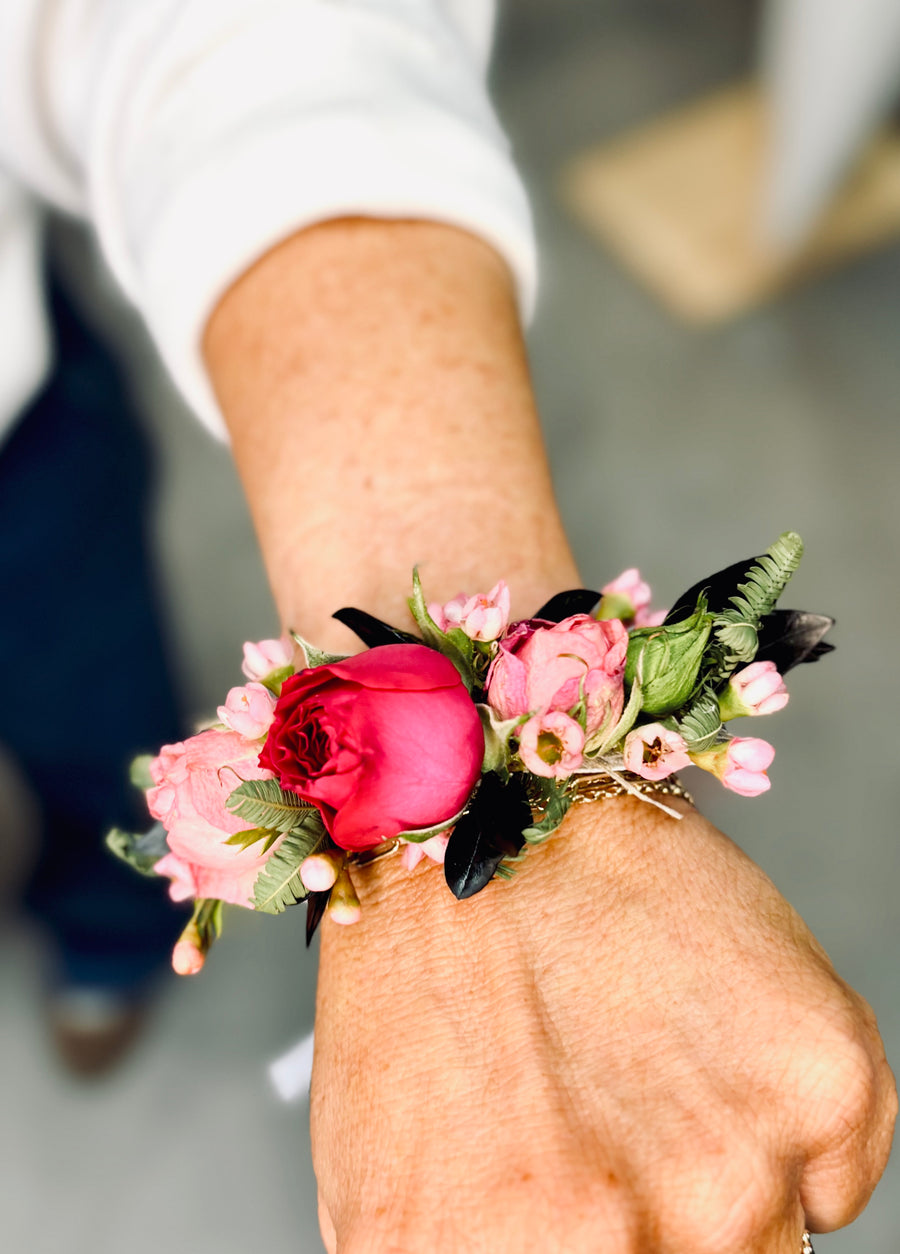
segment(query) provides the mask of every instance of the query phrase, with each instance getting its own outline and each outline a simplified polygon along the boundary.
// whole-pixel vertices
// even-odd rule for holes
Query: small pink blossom
[[[206,957],[196,925],[192,920],[184,930],[173,948],[171,959],[173,969],[176,974],[185,976],[197,974],[204,966]]]
[[[679,770],[691,765],[685,740],[677,733],[666,728],[657,722],[634,729],[626,736],[623,752],[625,770],[649,780],[660,780]]]
[[[591,735],[605,725],[611,725],[621,715],[624,699],[624,671],[629,634],[619,619],[599,621],[580,613],[553,625],[536,620],[515,623],[501,640],[487,678],[487,700],[503,720],[558,710],[568,713],[584,698],[586,710],[586,735]]]
[[[531,717],[518,729],[519,755],[526,768],[534,774],[547,778],[565,779],[583,764],[584,732],[577,721],[562,711],[554,710]]]
[[[327,906],[328,917],[334,922],[343,925],[351,925],[359,921],[361,914],[361,906],[346,864],[344,864],[331,891]]]
[[[428,604],[428,612],[438,627],[445,632],[457,626],[473,640],[487,643],[495,641],[501,636],[509,621],[510,605],[510,593],[505,581],[501,580],[488,593],[469,597],[461,593],[443,605],[437,602]]]
[[[601,589],[604,601],[601,605],[600,618],[618,618],[639,627],[662,625],[668,610],[650,611],[651,595],[650,587],[641,577],[638,568],[629,568]]]
[[[725,787],[743,796],[756,796],[768,790],[772,784],[766,773],[774,758],[776,752],[771,744],[759,738],[735,738],[704,751],[690,754],[692,762],[717,776]]]
[[[336,850],[311,855],[306,857],[300,866],[300,877],[305,887],[311,892],[320,892],[330,890],[336,882],[345,858],[343,851]]]
[[[781,675],[773,661],[760,661],[753,663],[734,674],[729,683],[729,688],[720,703],[723,711],[723,718],[732,718],[740,715],[759,716],[778,712],[788,704],[789,695]]]
[[[244,642],[242,670],[247,678],[253,681],[262,681],[275,671],[292,666],[293,644],[286,635],[278,639],[269,639],[256,642]]]
[[[261,739],[267,732],[273,720],[276,703],[276,697],[260,683],[252,682],[246,685],[232,688],[227,695],[225,704],[217,708],[218,718],[225,726],[250,740]]]
[[[646,627],[659,626],[663,624],[668,614],[668,609],[664,608],[656,611],[652,611],[648,609],[638,609],[634,616],[634,626],[639,628]]]
[[[423,859],[427,859],[436,864],[443,864],[449,839],[449,832],[444,832],[431,837],[426,841],[418,843],[408,842],[403,845],[400,853],[401,865],[407,870],[412,870]]]

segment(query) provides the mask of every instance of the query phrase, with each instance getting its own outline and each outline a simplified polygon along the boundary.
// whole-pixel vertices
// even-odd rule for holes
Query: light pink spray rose
[[[225,726],[250,740],[256,740],[264,737],[273,720],[276,702],[275,696],[261,683],[252,682],[246,685],[234,687],[228,691],[225,704],[218,707],[217,712],[220,720]]]
[[[651,598],[651,588],[642,578],[637,568],[629,568],[601,589],[603,600],[601,608],[603,618],[616,617],[633,623],[635,627],[656,626],[663,622],[667,613],[665,609],[654,611],[650,610]]]
[[[226,809],[227,796],[244,780],[273,778],[272,773],[258,766],[259,745],[232,731],[209,729],[175,745],[164,746],[149,767],[155,786],[146,793],[150,814],[167,828],[169,853],[154,865],[156,872],[171,878],[170,895],[176,901],[204,896],[247,907],[251,905],[254,883],[268,857],[279,847],[277,841],[265,856],[260,854],[261,844],[245,850],[224,843],[230,835],[247,829],[249,824]]]
[[[625,739],[623,750],[623,762],[626,770],[648,780],[660,780],[679,770],[691,765],[686,743],[681,736],[658,723],[652,723],[640,727],[628,733]]]
[[[510,606],[510,593],[505,581],[501,580],[487,593],[469,597],[462,593],[443,605],[435,601],[428,605],[428,611],[435,624],[445,632],[456,626],[473,640],[488,643],[497,640],[506,628],[509,620]]]
[[[534,774],[547,778],[567,779],[582,763],[585,736],[580,724],[567,714],[557,709],[531,716],[517,731],[519,744],[518,753],[525,767]]]
[[[245,642],[243,649],[242,671],[250,681],[262,681],[274,672],[292,666],[293,645],[288,637],[284,636],[279,639],[270,639],[257,642]]]
[[[585,614],[577,614],[553,626],[534,619],[514,624],[503,639],[488,674],[487,701],[502,719],[506,719],[558,710],[568,713],[578,703],[582,685],[586,703],[586,736],[590,735],[602,726],[619,718],[623,707],[623,679],[628,640],[627,630],[618,619],[598,621]]]
[[[720,715],[724,721],[741,716],[760,716],[778,712],[788,704],[789,694],[775,663],[771,661],[758,661],[743,668],[732,676],[725,692],[720,698]]]
[[[766,773],[774,758],[775,751],[772,745],[759,738],[735,738],[701,752],[690,754],[693,763],[717,776],[725,787],[743,796],[756,796],[768,790],[772,784]]]

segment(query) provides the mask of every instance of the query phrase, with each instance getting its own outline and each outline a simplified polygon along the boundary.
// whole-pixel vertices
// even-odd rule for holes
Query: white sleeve
[[[521,308],[527,318],[534,300],[536,264],[528,203],[483,83],[493,20],[493,0],[126,0],[2,0],[0,23],[0,84],[13,64],[34,66],[28,125],[15,117],[22,94],[0,87],[0,157],[43,194],[92,217],[112,270],[144,316],[168,367],[190,403],[213,430],[223,429],[199,353],[202,329],[218,298],[233,280],[272,245],[305,225],[342,215],[432,219],[460,226],[489,241],[507,261],[518,285]],[[15,26],[14,13],[21,28],[11,42],[3,28]]]

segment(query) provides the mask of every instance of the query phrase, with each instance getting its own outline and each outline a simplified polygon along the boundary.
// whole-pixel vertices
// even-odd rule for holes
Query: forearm
[[[340,220],[301,232],[269,253],[224,296],[208,324],[204,352],[229,430],[282,620],[322,645],[348,645],[344,629],[329,621],[332,610],[350,603],[403,624],[411,567],[419,562],[429,597],[446,598],[461,590],[484,591],[501,576],[513,587],[513,614],[530,614],[545,596],[578,580],[555,504],[532,395],[512,286],[506,267],[486,244],[453,228],[428,223]]]

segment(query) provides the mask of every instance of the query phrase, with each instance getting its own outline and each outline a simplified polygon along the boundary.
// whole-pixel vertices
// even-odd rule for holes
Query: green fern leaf
[[[288,832],[279,848],[266,862],[254,884],[253,904],[257,911],[270,914],[280,914],[288,907],[306,899],[308,892],[300,877],[300,867],[305,858],[314,852],[327,838],[324,826],[318,812],[312,812],[304,817],[293,831]]]
[[[265,828],[281,833],[291,831],[303,816],[315,810],[296,794],[282,789],[277,780],[251,780],[243,783],[231,793],[226,803],[228,809],[257,828]]]

